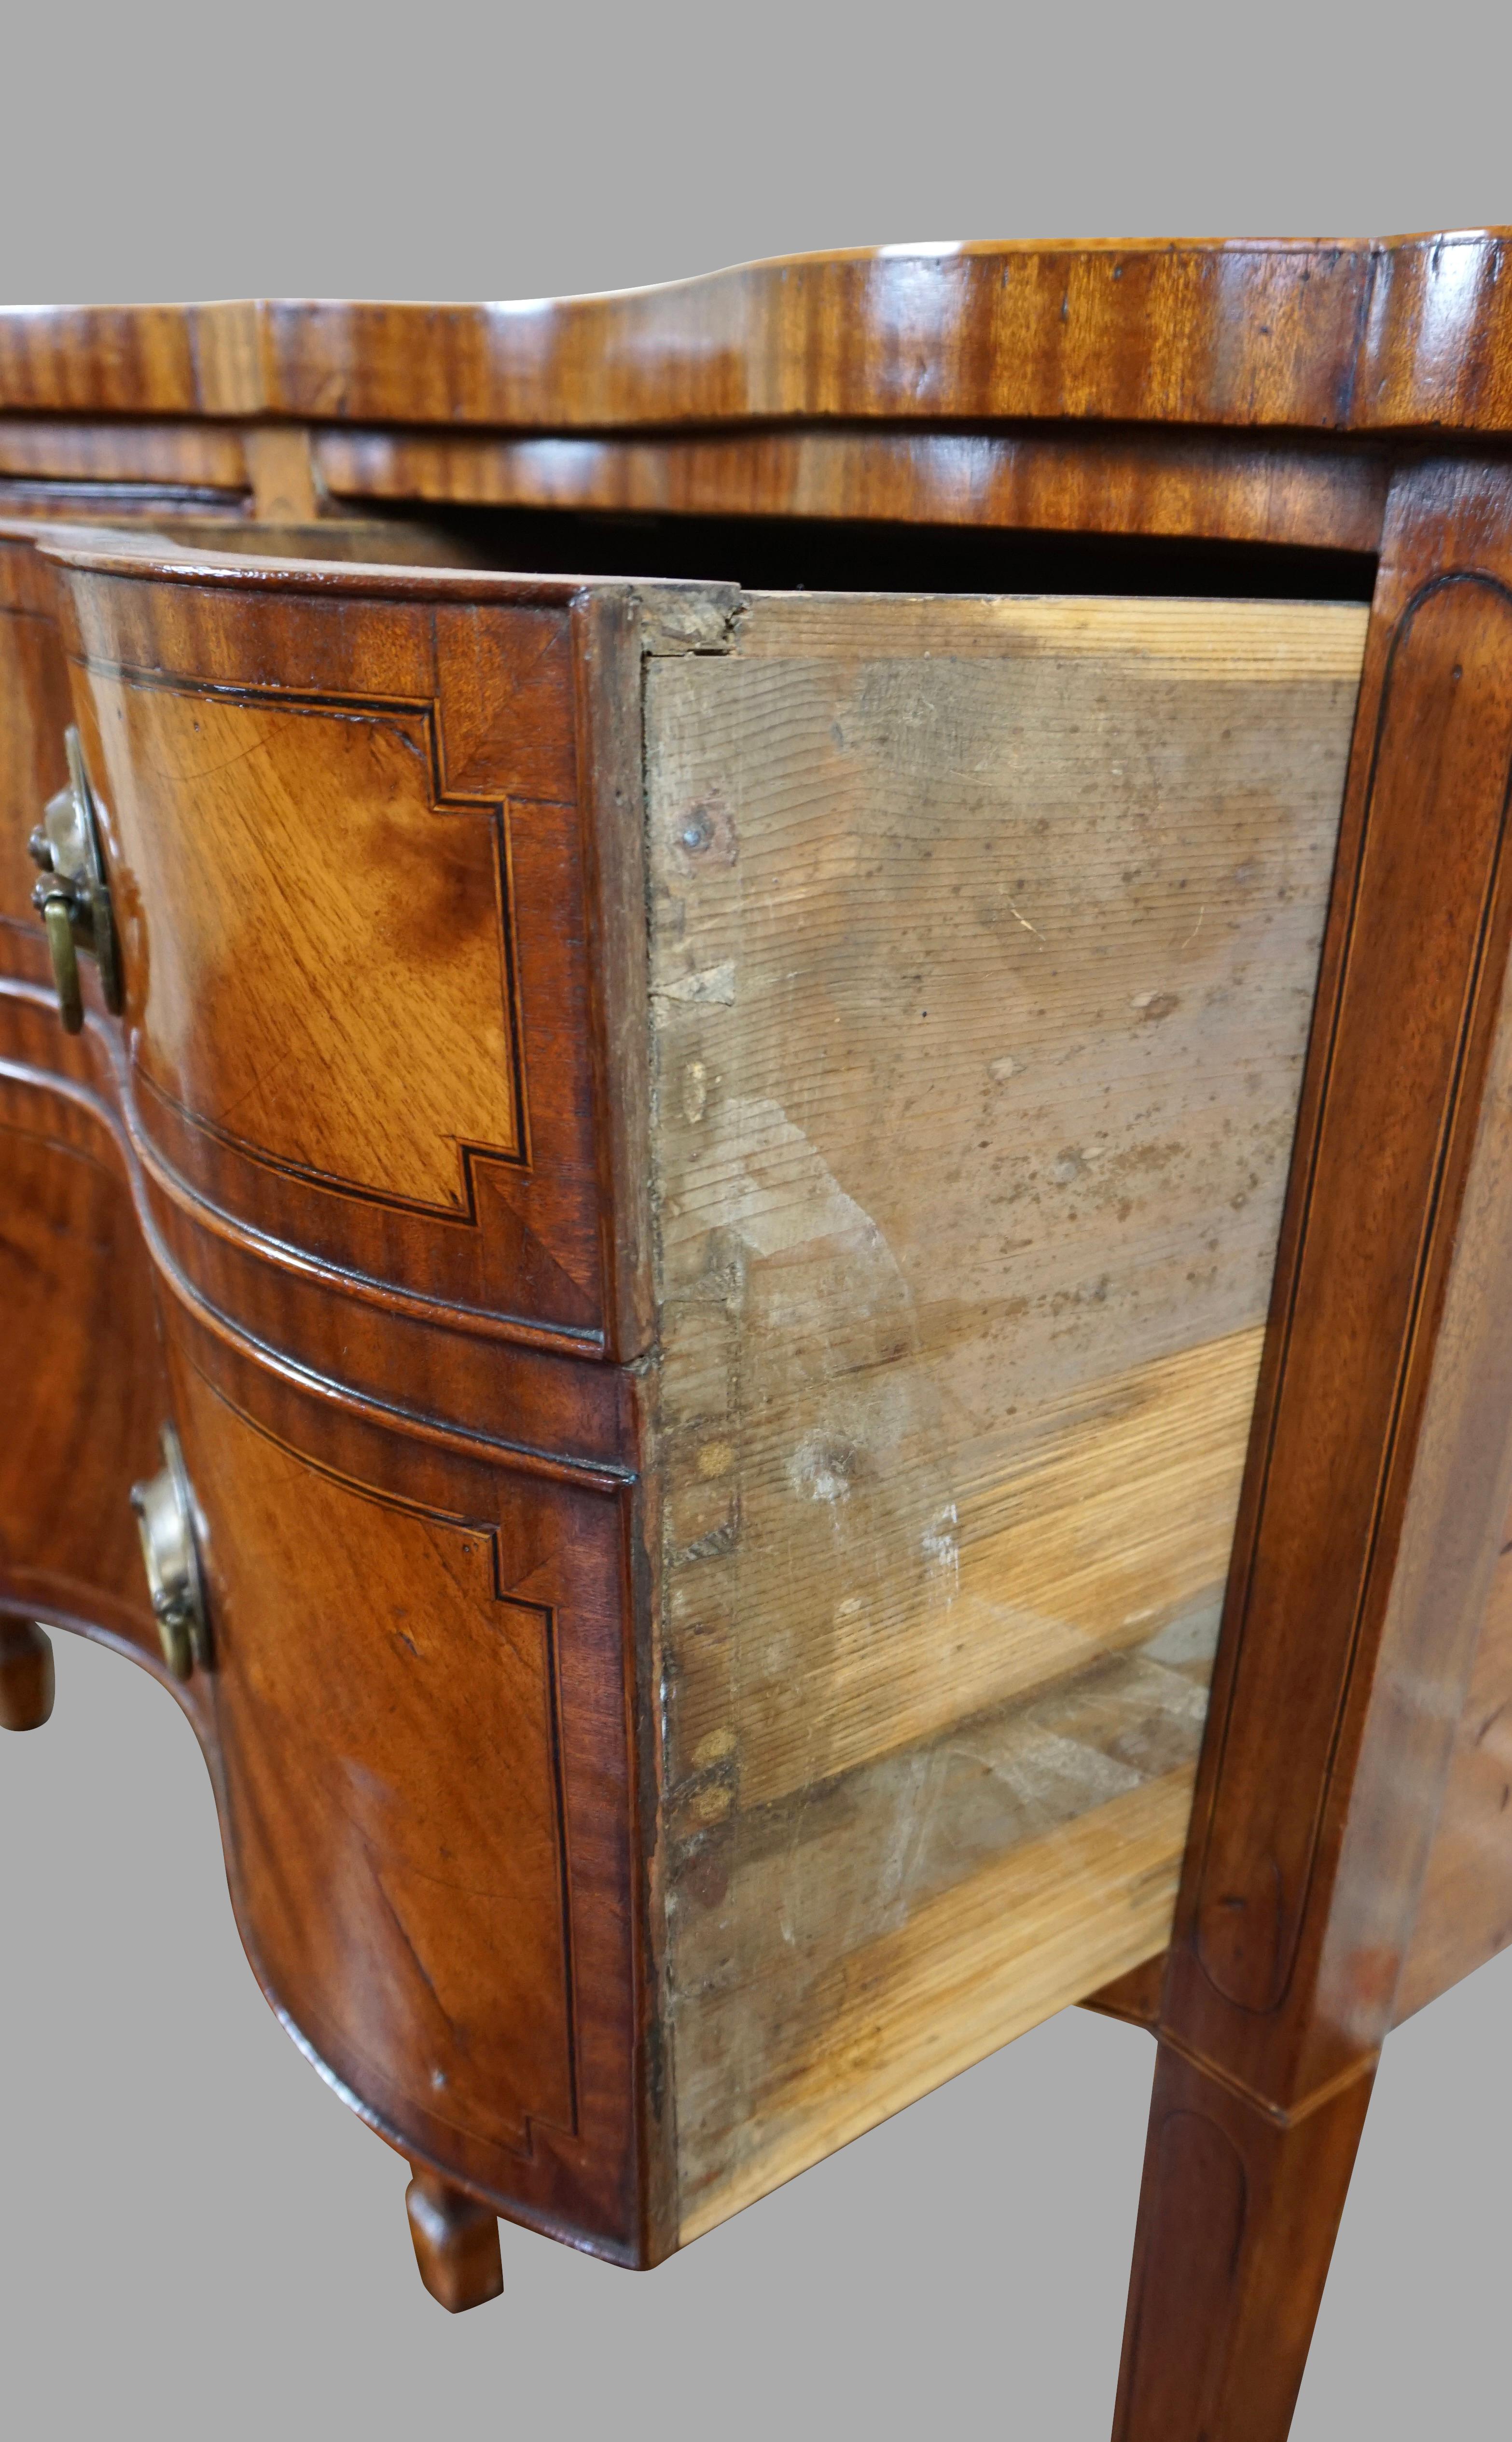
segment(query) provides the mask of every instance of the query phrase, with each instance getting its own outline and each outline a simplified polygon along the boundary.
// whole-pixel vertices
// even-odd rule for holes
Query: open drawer
[[[511,2213],[633,2261],[654,2260],[1039,2019],[1162,1949],[1168,1936],[1252,1411],[1333,866],[1367,613],[1355,602],[753,592],[731,586],[319,564],[57,538],[49,545],[82,752],[119,940],[124,1120],[161,1302],[209,1619],[204,1671],[239,1921],[270,1995],[334,2079],[399,2145]]]

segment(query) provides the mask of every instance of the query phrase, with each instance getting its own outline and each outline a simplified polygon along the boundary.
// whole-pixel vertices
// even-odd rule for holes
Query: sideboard
[[[50,1627],[96,1636],[154,1672],[185,1709],[212,1775],[237,1923],[267,1999],[320,2073],[404,2158],[421,2277],[453,2309],[498,2291],[500,2214],[630,2266],[649,2266],[1060,2007],[1081,2001],[1153,2030],[1158,2049],[1115,2432],[1125,2442],[1280,2442],[1287,2429],[1384,2036],[1512,1939],[1512,1033],[1505,829],[1512,775],[1512,272],[1500,232],[1381,241],[894,248],[755,265],[661,289],[517,306],[264,302],[0,313],[0,1284],[23,1395],[0,1456],[0,1718],[36,1728],[53,1704]]]

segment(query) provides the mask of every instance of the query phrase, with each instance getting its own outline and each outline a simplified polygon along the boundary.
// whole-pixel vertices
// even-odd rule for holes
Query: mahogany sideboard
[[[497,2291],[501,2214],[629,2266],[655,2262],[1051,2012],[1078,2000],[1152,2027],[1159,2044],[1115,2432],[1125,2442],[1279,2442],[1287,2430],[1381,2044],[1390,2029],[1512,1939],[1512,1033],[1505,826],[1512,774],[1512,269],[1496,232],[1383,241],[896,248],[756,265],[662,289],[519,306],[269,302],[0,313],[0,1283],[23,1394],[0,1451],[0,1713],[17,1730],[48,1718],[52,1626],[100,1638],[157,1675],[185,1709],[212,1774],[237,1923],[266,1997],[322,2075],[404,2156],[421,2275],[451,2308]]]

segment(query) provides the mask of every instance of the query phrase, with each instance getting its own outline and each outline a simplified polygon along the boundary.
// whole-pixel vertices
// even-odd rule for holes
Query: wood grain
[[[243,1937],[271,2002],[341,2093],[405,2153],[502,2213],[633,2263],[648,2251],[634,2160],[637,2112],[629,1797],[622,1613],[627,1519],[620,1489],[540,1481],[451,1437],[415,1433],[406,1418],[339,1409],[214,1333],[164,1273],[174,1412],[198,1510],[214,1647],[211,1686],[231,1886]]]
[[[1388,2031],[1512,1483],[1512,1364],[1503,1322],[1512,1284],[1512,1006],[1507,959],[1512,887],[1503,856],[1512,751],[1504,666],[1510,501],[1499,465],[1428,460],[1397,473],[1371,620],[1336,878],[1233,1561],[1158,2031],[1160,2044],[1117,2429],[1124,2442],[1195,2442],[1218,2431],[1281,2442],[1301,2376],[1378,2048]],[[1217,2126],[1243,2174],[1237,2190],[1221,2147],[1164,2142],[1174,2110],[1191,2127]],[[1207,2282],[1193,2348],[1190,2269],[1196,2257],[1232,2269]]]
[[[248,1152],[312,1176],[463,1214],[472,1199],[464,1148],[508,1159],[522,1150],[504,848],[498,809],[435,798],[430,725],[420,708],[220,696],[117,679],[100,671],[93,688],[95,717],[109,738],[111,834],[131,994],[126,1014],[140,1077],[197,1122]],[[385,939],[434,944],[424,957],[382,957]],[[206,1028],[207,1011],[234,1006],[238,1026]]]
[[[1505,1533],[1477,1645],[1467,1696],[1460,1721],[1394,2016],[1397,2024],[1512,1942],[1512,1572],[1506,1547],[1511,1526]]]
[[[1162,1951],[1083,1997],[1081,2007],[1153,2032],[1157,2023],[1166,1966],[1166,1954]]]
[[[933,1886],[1192,1762],[1238,1490],[1327,888],[1364,623],[1351,607],[754,598],[737,618],[733,652],[653,659],[647,674],[647,816],[652,884],[653,1152],[662,1327],[657,1415],[670,1914],[667,1962],[683,2207],[784,2177],[789,2138],[751,2105],[827,2052],[825,1980],[869,1944],[933,1901]],[[1102,1901],[1128,1947],[1059,1955],[1053,2008],[1162,1946],[1165,1921],[1110,1885]],[[888,2073],[920,2092],[944,2037],[937,1986],[924,1970],[889,2003]],[[1006,1984],[1041,1937],[1030,1915],[997,1909],[991,1936]],[[962,1777],[951,1759],[969,1720],[979,1763]],[[990,2015],[958,2031],[962,2047],[991,2048]],[[721,2072],[740,2023],[741,2078]]]
[[[63,738],[70,713],[66,666],[57,636],[50,571],[12,528],[0,529],[0,973],[47,985],[51,973],[30,895],[35,874],[26,845],[47,799],[67,781]]]
[[[465,2311],[500,2294],[503,2286],[497,2217],[478,2201],[436,2176],[424,2163],[416,2165],[407,2192],[407,2208],[421,2278],[428,2290],[450,2312]]]
[[[194,418],[173,423],[132,422],[80,422],[52,416],[35,420],[19,417],[0,418],[0,479],[100,486],[100,506],[117,510],[120,486],[150,484],[167,488],[209,489],[233,496],[237,505],[249,487],[244,436],[237,428]]]
[[[1374,2079],[1368,2064],[1295,2124],[1266,2116],[1193,2063],[1164,2048],[1157,2061],[1144,2173],[1144,2197],[1153,2200],[1138,2236],[1113,2442],[1285,2442]]]
[[[1492,229],[1372,241],[1243,240],[900,246],[755,264],[657,288],[518,305],[244,301],[185,306],[11,308],[0,315],[0,407],[10,412],[237,418],[576,430],[789,418],[1059,419],[1348,430],[1505,430],[1512,422],[1506,233]]]
[[[608,2245],[655,2248],[721,2214],[1037,2016],[1161,1948],[1235,1501],[1359,650],[1362,616],[1349,606],[792,600],[688,590],[647,598],[647,837],[656,917],[648,986],[628,966],[579,1037],[614,1047],[595,1101],[647,1066],[656,1152],[595,1156],[592,1231],[648,1183],[659,1237],[658,1433],[647,1489],[662,1638],[634,1667],[666,1681],[664,1994],[679,2143],[672,2226],[592,2222]],[[400,1055],[389,1013],[456,952],[420,888],[374,887],[373,824],[434,835],[441,782],[512,803],[521,772],[537,823],[584,789],[553,734],[563,647],[608,689],[572,733],[594,771],[576,879],[623,939],[641,886],[617,843],[635,774],[632,589],[590,588],[563,629],[564,588],[124,550],[83,538],[46,546],[67,583],[66,626],[124,923],[134,1124],[152,1169],[153,1244],[173,1299],[263,1415],[323,1358],[320,1434],[388,1431],[373,1394],[416,1398],[394,1330],[446,1281],[421,1267],[363,1291],[372,1329],[320,1321],[337,1284],[329,1241],[297,1224],[303,1140],[270,1141],[269,1109],[328,1149],[365,1113],[364,1154],[392,1194],[428,1115],[408,1043],[402,1135],[372,1133]],[[257,1824],[290,1811],[262,1785],[299,1742],[235,1662],[250,1585],[286,1584],[290,1657],[311,1647],[279,1539],[326,1495],[245,1500],[188,1374],[175,1394],[229,1639],[217,1684],[245,1926],[271,1987],[322,2057],[413,2150],[536,2219],[566,2210],[499,2160],[509,2132],[438,2115],[414,2086],[428,2039],[396,1957],[384,2028],[328,1979],[331,1904],[388,1939],[324,1817],[302,1839],[323,1878],[286,1894]],[[365,976],[336,1008],[372,1068],[342,1071],[341,1033],[305,1040],[331,1013],[333,956],[301,905],[322,888],[381,999],[364,1021]],[[412,1466],[462,1465],[463,1397],[497,1437],[459,1356],[441,1367]],[[280,963],[288,978],[283,1067],[194,1019],[207,1005],[264,1011]],[[278,1183],[279,1266],[227,1159],[233,1112]],[[491,1955],[451,1914],[413,1937],[438,1994]],[[525,964],[554,900],[516,849],[508,861]],[[529,1169],[537,1175],[556,1073],[536,1064],[524,998]],[[197,1176],[162,1116],[169,1100],[213,1141]],[[262,964],[230,993],[245,960],[214,943],[256,914]],[[730,2011],[765,2117],[733,2105]],[[244,1058],[212,1111],[180,1071]],[[466,1057],[437,1062],[454,1147]],[[325,1572],[319,1599],[357,1621],[363,1595]],[[317,1541],[344,1557],[360,1539],[335,1520]],[[885,2034],[865,2032],[865,1996],[887,1993]],[[540,1439],[516,1460],[542,1488]],[[876,2040],[886,2076],[854,2070]],[[313,1455],[309,1421],[282,1444]]]
[[[0,1726],[18,1733],[45,1725],[51,1714],[55,1698],[55,1669],[52,1644],[41,1626],[26,1617],[0,1612]]]
[[[1073,1989],[1161,1948],[1169,1926],[1192,1789],[1189,1770],[1122,1793],[1059,1829],[1011,1848],[875,1935],[826,1962],[795,2016],[786,1979],[731,1983],[711,1994],[703,2009],[711,2024],[691,2063],[678,2046],[683,2245],[1055,2012]],[[767,1949],[770,1971],[786,1933],[778,1931]]]
[[[205,1552],[217,1628],[216,1705],[240,1878],[265,1891],[255,1932],[264,1968],[296,2019],[334,2021],[346,2060],[414,2081],[413,2102],[464,2130],[528,2156],[533,2121],[571,2132],[574,2117],[573,2036],[564,1940],[566,1855],[556,1769],[556,1632],[551,1609],[507,1597],[492,1524],[382,1498],[370,1487],[334,1477],[276,1442],[188,1371],[179,1376],[176,1412],[197,1497],[209,1522]],[[328,1971],[346,1953],[365,1962],[354,1984]],[[291,1875],[291,1853],[320,1859],[316,1875]]]
[[[1341,1655],[1351,1650],[1364,1591],[1361,1571],[1377,1549],[1380,1488],[1375,1450],[1343,1481],[1319,1423],[1336,1395],[1341,1345],[1350,1348],[1361,1396],[1391,1411],[1426,1288],[1420,1265],[1408,1266],[1380,1231],[1380,1209],[1432,1210],[1444,1153],[1437,1120],[1462,1062],[1473,1057],[1485,926],[1498,869],[1512,738],[1512,692],[1505,681],[1512,602],[1471,575],[1429,592],[1404,615],[1385,687],[1376,741],[1385,785],[1420,790],[1394,731],[1432,731],[1433,793],[1408,849],[1394,806],[1375,800],[1353,876],[1352,935],[1311,1183],[1313,1199],[1286,1320],[1285,1395],[1310,1422],[1303,1431],[1277,1412],[1263,1495],[1285,1521],[1287,1558],[1257,1552],[1228,1731],[1254,1772],[1262,1719],[1275,1745],[1274,1820],[1266,1839],[1265,1886],[1256,1879],[1253,1820],[1246,1821],[1243,1865],[1224,1846],[1241,1835],[1215,1830],[1206,1869],[1201,1957],[1209,1982],[1251,2010],[1274,2004],[1290,1974],[1319,1832],[1284,1800],[1280,1759],[1315,1747],[1320,1770],[1336,1737],[1340,1690],[1335,1673],[1315,1672],[1308,1696],[1293,1680],[1268,1613],[1304,1610]],[[1440,1028],[1414,1028],[1389,1067],[1364,1011],[1380,1007],[1389,978],[1403,1006],[1419,1009],[1440,986],[1449,1006]],[[1372,1197],[1346,1203],[1327,1167],[1343,1176],[1372,1175]],[[1431,1113],[1433,1125],[1409,1128],[1409,1114]],[[1361,1554],[1358,1569],[1339,1565],[1345,1548]]]
[[[52,535],[52,564],[82,574],[68,634],[132,977],[126,1110],[146,1170],[137,1207],[182,1338],[198,1351],[173,1396],[207,1529],[221,1782],[239,1918],[270,1996],[328,2070],[398,2142],[498,2207],[631,2261],[665,2247],[647,2103],[635,1986],[628,1735],[630,1384],[596,1363],[595,1266],[632,1356],[642,1290],[630,1237],[596,1199],[646,1187],[599,1113],[627,1107],[597,1038],[647,1019],[624,911],[645,903],[624,831],[638,839],[640,648],[612,667],[633,604],[623,587],[574,613],[574,588],[315,574],[153,549]],[[531,1939],[517,1886],[533,1829],[521,1746],[530,1691],[499,1694],[487,1625],[498,1604],[465,1580],[504,1527],[472,1537],[466,1566],[450,1546],[504,1504],[512,1521],[503,1592],[543,1638],[560,1622],[562,1815],[549,1916],[537,1891]],[[477,1220],[455,1198],[458,1099],[470,1077],[509,1091],[509,1044],[486,1035],[490,985],[466,964],[478,939],[492,944],[494,1009],[518,943],[522,1087],[510,1171],[518,1226],[483,1199]],[[434,1051],[453,1209],[425,1219],[412,1249],[481,1226],[497,1267],[490,1307],[447,1305],[446,1291],[479,1275],[405,1260],[404,1132],[426,1108],[418,1067]],[[376,1207],[368,1278],[342,1268],[300,1162],[344,1142]],[[373,1584],[445,1645],[439,1699],[374,1680]],[[472,1776],[482,1814],[449,1820],[458,1725],[491,1747]],[[570,2041],[558,2025],[569,1965],[541,1948],[570,1920],[580,1993]],[[403,1829],[462,1856],[461,1881],[408,1859]],[[264,1439],[230,1431],[200,1385],[207,1375]],[[270,1180],[264,1203],[234,1209],[254,1156]],[[483,831],[482,867],[446,839],[465,823]],[[202,1168],[164,1157],[185,1145],[197,1100]],[[461,977],[457,1045],[445,1032],[447,975]],[[573,2097],[521,2085],[565,2064]],[[439,1630],[430,1577],[457,1584]],[[235,1122],[255,1133],[237,1165],[228,1141]],[[420,859],[396,854],[406,824],[419,829]],[[588,988],[587,941],[610,944]],[[593,765],[577,805],[579,744]]]
[[[160,1190],[366,1286],[593,1348],[604,1344],[608,1259],[601,1217],[577,774],[570,587],[264,561],[55,536],[46,547],[64,575],[65,644],[77,662],[77,705],[119,902],[136,1127]]]
[[[1502,1324],[1512,1277],[1512,975],[1504,981],[1466,1183],[1359,1766],[1356,1774],[1319,1990],[1320,2016],[1333,2040],[1315,2043],[1313,2074],[1328,2076],[1350,2047],[1372,2048],[1389,2026],[1500,1948],[1508,1917],[1508,1865],[1500,1813],[1507,1777],[1497,1775],[1498,1712],[1506,1674],[1502,1576],[1512,1498],[1512,1351]]]
[[[140,1244],[125,1166],[103,1112],[86,1093],[62,1091],[30,1066],[20,1020],[27,1004],[0,992],[0,1167],[5,1182],[5,1223],[0,1237],[0,1303],[12,1377],[21,1392],[0,1443],[0,1605],[65,1626],[93,1625],[157,1668],[159,1653],[128,1495],[132,1481],[155,1471],[157,1430],[167,1408],[148,1265]],[[40,1007],[35,1013],[57,1030],[55,1017]]]
[[[888,249],[746,267],[666,289],[517,308],[263,302],[7,313],[0,325],[0,1118],[26,1421],[0,1455],[0,1609],[99,1632],[159,1669],[123,1495],[173,1406],[200,1485],[219,1667],[181,1691],[217,1772],[238,1913],[271,1996],[327,2071],[414,2161],[410,2221],[436,2291],[460,2305],[492,2287],[494,2206],[623,2261],[651,2261],[1077,1993],[1103,1999],[1175,1935],[1158,1995],[1160,2049],[1120,2413],[1122,2442],[1281,2442],[1384,2031],[1508,1935],[1506,1535],[1512,1494],[1512,1037],[1506,986],[1508,479],[1477,438],[1512,431],[1506,232],[1405,240]],[[884,557],[905,529],[980,529],[1007,567],[1012,536],[1140,538],[1135,584],[1214,567],[1207,543],[1380,554],[1312,1051],[1297,1096],[1360,626],[1339,607],[806,601],[476,573],[513,521],[487,508],[639,518],[652,572],[738,520],[859,521]],[[66,716],[72,683],[132,927],[132,1030],[58,1030],[20,860]],[[1258,1415],[1181,1901],[1172,1897],[1250,1408]],[[161,545],[21,536],[49,512],[154,522],[202,510]],[[331,515],[334,500],[436,503],[446,531]],[[650,819],[642,842],[640,651],[648,650]],[[1236,590],[1278,585],[1275,552],[1233,559]],[[173,1389],[157,1357],[148,1255],[170,1322]],[[34,1632],[8,1642],[39,1712]],[[444,857],[491,826],[508,855]]]
[[[1367,2053],[1366,2022],[1384,2033],[1395,1967],[1386,1962],[1320,2009],[1331,1925],[1350,1921],[1352,1878],[1408,1911],[1392,1939],[1404,1940],[1422,1855],[1414,1833],[1383,1878],[1382,1847],[1393,1820],[1410,1827],[1390,1793],[1417,1783],[1410,1708],[1375,1686],[1402,1542],[1503,992],[1510,904],[1501,853],[1512,741],[1502,639],[1506,614],[1487,528],[1503,485],[1497,471],[1426,465],[1400,477],[1372,629],[1324,966],[1218,1673],[1220,1701],[1198,1790],[1203,1852],[1203,1961],[1177,1954],[1167,1996],[1175,2033],[1275,2104],[1289,2107]],[[1505,1511],[1498,1410],[1507,1396],[1494,1335],[1472,1323],[1458,1341],[1461,1389],[1485,1373],[1484,1411],[1448,1382],[1448,1414],[1476,1415],[1483,1460],[1468,1448],[1446,1468],[1448,1508],[1423,1547],[1453,1552],[1457,1578],[1418,1600],[1400,1627],[1436,1685],[1455,1689],[1445,1720],[1421,1731],[1439,1749],[1459,1708],[1480,1600],[1477,1571]],[[1494,1315],[1502,1263],[1493,1184],[1464,1258],[1479,1313]],[[1380,1738],[1383,1809],[1360,1819],[1352,1875],[1338,1883],[1356,1769]],[[1456,1484],[1483,1522],[1446,1543]],[[1310,1621],[1303,1645],[1282,1634],[1280,1621]]]
[[[355,504],[373,501],[687,515],[889,520],[1052,533],[1142,535],[1266,542],[1369,553],[1377,547],[1389,469],[1380,458],[1362,450],[1156,428],[1085,432],[1028,428],[1014,433],[900,431],[870,426],[841,429],[720,431],[683,438],[493,437],[448,430],[375,431],[338,426],[316,430],[315,458],[327,489]]]

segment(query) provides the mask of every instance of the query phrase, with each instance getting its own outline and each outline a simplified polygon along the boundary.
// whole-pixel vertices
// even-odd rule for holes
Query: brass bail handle
[[[30,854],[43,872],[33,890],[33,902],[45,923],[64,1030],[78,1034],[84,1020],[78,954],[81,948],[96,957],[106,1009],[118,1015],[122,1007],[117,938],[96,813],[78,729],[70,724],[64,738],[69,781],[46,805],[43,823],[30,834]]]
[[[165,1466],[150,1480],[133,1486],[130,1497],[137,1518],[154,1612],[165,1662],[174,1678],[186,1682],[196,1666],[207,1667],[209,1659],[209,1632],[194,1524],[193,1500],[177,1435],[171,1424],[163,1426],[161,1438]]]

